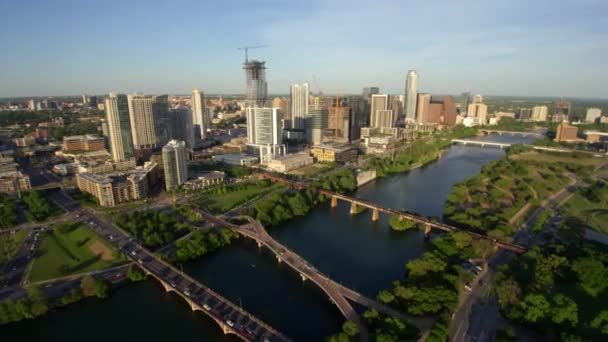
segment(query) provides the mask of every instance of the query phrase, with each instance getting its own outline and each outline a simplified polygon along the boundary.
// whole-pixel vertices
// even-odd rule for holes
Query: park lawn
[[[16,254],[23,243],[27,235],[27,231],[23,229],[19,229],[15,234],[4,234],[0,235],[0,251],[3,251],[0,254],[0,268],[11,258]]]
[[[201,199],[201,204],[209,211],[214,214],[221,214],[231,210],[246,202],[258,197],[277,190],[284,189],[285,185],[281,183],[274,183],[269,186],[264,186],[253,183],[250,183],[246,189],[220,194],[206,193]]]
[[[126,258],[117,250],[106,242],[86,226],[71,222],[72,230],[68,232],[62,232],[55,225],[53,230],[41,235],[41,241],[34,258],[28,277],[29,282],[36,282],[103,269],[125,262]]]
[[[562,207],[561,210],[568,216],[572,216],[587,224],[592,229],[604,234],[608,234],[608,207],[602,203],[591,202],[584,197],[577,193],[575,193],[570,198]]]
[[[606,163],[607,162],[604,158],[600,158],[589,155],[576,158],[567,153],[563,153],[563,155],[556,153],[548,153],[533,151],[531,151],[508,157],[517,160],[526,160],[537,161],[541,160],[547,163],[552,163],[559,162],[577,164],[587,166],[598,166]]]
[[[310,177],[332,170],[340,166],[336,163],[316,163],[294,170],[290,171],[289,174],[299,176],[303,176]]]

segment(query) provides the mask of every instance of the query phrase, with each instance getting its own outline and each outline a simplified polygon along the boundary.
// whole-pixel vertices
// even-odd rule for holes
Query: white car
[[[472,289],[469,285],[465,285],[465,289],[468,291],[471,291]]]
[[[230,327],[234,327],[234,322],[230,321],[232,320],[227,320],[226,322]]]
[[[137,254],[135,253],[137,252],[133,251],[132,250],[131,255],[135,256]]]
[[[204,304],[203,307],[204,309],[209,311],[211,308],[208,304]]]

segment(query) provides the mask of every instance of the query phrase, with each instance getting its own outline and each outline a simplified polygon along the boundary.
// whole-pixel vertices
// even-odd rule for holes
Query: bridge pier
[[[373,209],[372,216],[372,221],[378,221],[379,217],[379,210],[377,209]]]
[[[427,223],[427,224],[424,225],[424,233],[425,239],[429,239],[432,229],[431,225]]]
[[[350,213],[351,215],[359,213],[357,211],[357,204],[355,202],[351,202]]]
[[[338,199],[334,196],[332,196],[331,199],[331,208],[336,208],[337,206],[337,201]]]
[[[300,273],[300,278],[301,276],[302,281],[306,281],[307,279],[307,278],[304,274]]]
[[[278,254],[276,257],[278,262],[281,263],[282,261],[282,260]]]
[[[262,247],[262,243],[259,241],[257,241],[257,245],[259,249],[260,248]]]

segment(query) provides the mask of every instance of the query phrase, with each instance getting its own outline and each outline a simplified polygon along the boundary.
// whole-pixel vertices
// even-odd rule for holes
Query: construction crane
[[[238,50],[244,50],[245,52],[245,63],[248,63],[248,50],[250,49],[254,49],[267,47],[270,45],[259,45],[257,46],[251,46],[239,47]]]

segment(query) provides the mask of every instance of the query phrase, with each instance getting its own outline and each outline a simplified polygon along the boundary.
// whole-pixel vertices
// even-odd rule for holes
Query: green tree
[[[406,266],[409,276],[414,277],[418,277],[426,275],[429,272],[439,272],[444,271],[448,264],[434,253],[430,252],[425,252],[420,258],[409,261]]]
[[[525,297],[523,303],[522,301],[521,306],[525,313],[524,315],[524,319],[529,322],[536,322],[540,320],[543,320],[549,316],[551,306],[545,297],[541,294],[530,294]]]
[[[603,310],[592,320],[591,325],[592,327],[600,330],[604,335],[608,335],[608,310]]]
[[[342,331],[351,337],[355,336],[359,334],[359,329],[357,325],[357,324],[351,321],[346,321],[342,326]]]
[[[577,273],[581,287],[591,296],[596,297],[608,286],[608,269],[601,261],[591,257],[585,257],[579,258],[574,262],[572,269]]]
[[[557,294],[553,300],[553,305],[551,308],[551,318],[554,323],[559,324],[563,322],[568,321],[571,326],[575,326],[578,322],[578,307],[576,303],[570,298],[562,294]]]
[[[378,299],[382,302],[387,304],[393,302],[395,298],[393,294],[389,291],[385,290],[381,290],[378,295]]]

